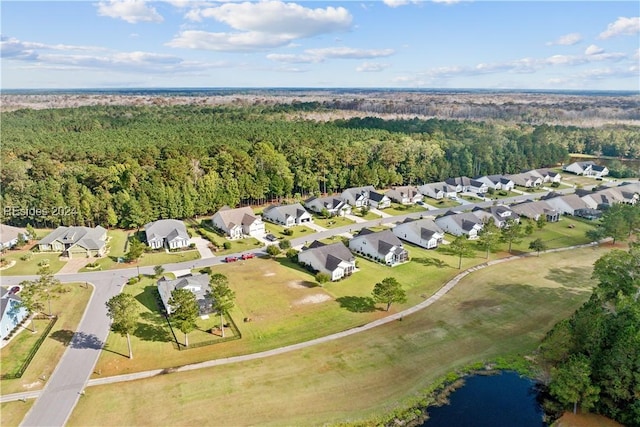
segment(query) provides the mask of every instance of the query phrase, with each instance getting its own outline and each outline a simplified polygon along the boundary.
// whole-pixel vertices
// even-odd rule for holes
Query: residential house
[[[489,175],[476,178],[476,180],[485,184],[488,188],[492,188],[497,191],[501,191],[502,190],[506,191],[510,191],[514,188],[515,184],[511,179],[503,175]]]
[[[159,249],[165,247],[168,249],[178,249],[188,247],[190,243],[190,237],[183,222],[179,220],[171,219],[164,219],[148,223],[144,226],[147,245],[152,249]]]
[[[212,220],[213,226],[223,231],[231,239],[239,239],[246,236],[261,237],[265,235],[265,226],[260,216],[254,214],[250,207],[245,207],[232,209],[228,206],[224,206],[213,215]]]
[[[452,186],[443,182],[439,182],[435,183],[425,184],[418,188],[419,192],[425,196],[435,199],[439,200],[445,198],[451,198],[456,197],[457,191],[456,186]]]
[[[587,203],[575,194],[567,194],[565,195],[557,193],[550,193],[542,198],[540,198],[560,213],[566,215],[575,215],[575,211],[581,209],[588,208]]]
[[[456,192],[470,192],[482,195],[488,191],[488,187],[486,183],[463,176],[462,177],[450,178],[444,181],[445,183],[451,186],[456,188]]]
[[[351,214],[351,206],[343,200],[337,197],[330,196],[328,197],[311,197],[304,202],[305,207],[314,212],[320,214],[325,210],[332,216],[343,216]]]
[[[605,166],[601,166],[592,161],[586,161],[582,162],[575,162],[565,166],[563,166],[563,170],[579,175],[589,176],[599,178],[603,177],[609,174],[609,169]]]
[[[173,310],[169,302],[173,291],[177,289],[186,289],[190,291],[195,295],[199,308],[199,315],[205,315],[213,312],[213,300],[210,294],[211,288],[209,283],[210,277],[206,274],[190,274],[172,280],[162,277],[157,283],[157,288],[167,314],[171,314]]]
[[[371,192],[375,192],[375,188],[372,186],[364,186],[362,187],[357,187],[349,188],[343,191],[340,197],[344,201],[350,205],[354,207],[359,208],[369,205],[369,198]]]
[[[602,216],[603,212],[600,210],[588,208],[579,208],[581,209],[576,209],[574,212],[574,216],[590,220],[594,220],[598,219]]]
[[[450,210],[446,213],[436,218],[435,223],[444,231],[456,236],[466,235],[471,240],[477,238],[479,232],[483,226],[482,220],[472,213],[467,211],[463,213]]]
[[[18,243],[20,235],[26,242],[29,238],[27,231],[23,228],[15,227],[3,224],[0,224],[0,250],[8,249],[14,247]]]
[[[548,222],[557,222],[560,217],[560,213],[549,205],[546,201],[535,201],[530,200],[517,204],[511,205],[511,209],[516,213],[522,217],[528,218],[537,221],[541,216]]]
[[[273,205],[264,209],[262,216],[264,220],[287,227],[295,226],[313,222],[312,215],[304,209],[304,208],[299,202],[294,204],[286,205]]]
[[[369,200],[368,202],[370,207],[377,209],[384,209],[391,206],[391,200],[386,194],[375,191],[371,191],[369,194]]]
[[[349,241],[349,248],[353,251],[383,263],[389,266],[393,266],[408,261],[408,253],[404,248],[401,242],[391,230],[387,230],[376,232],[364,227],[360,232]]]
[[[318,272],[326,273],[330,276],[332,281],[336,281],[351,275],[356,269],[356,261],[354,256],[342,242],[338,242],[331,244],[324,244],[315,240],[311,245],[298,253],[298,261],[302,264],[306,265]]]
[[[530,171],[530,173],[543,179],[543,183],[560,183],[562,178],[560,173],[547,168],[543,168],[539,169],[535,169]]]
[[[497,205],[484,208],[476,207],[471,212],[478,217],[482,222],[484,224],[492,220],[497,227],[502,228],[506,225],[508,220],[512,220],[516,222],[520,221],[519,215],[511,210],[508,206],[502,205]]]
[[[104,255],[106,251],[107,230],[100,226],[93,228],[85,227],[81,226],[77,227],[72,227],[60,226],[44,238],[38,242],[38,247],[41,252],[52,251],[62,252],[62,256],[71,258],[75,255],[90,257],[91,256],[99,257]]]
[[[529,172],[522,172],[524,173],[514,174],[508,176],[514,183],[517,186],[528,188],[533,188],[541,186],[543,183],[543,178],[537,174],[533,174]]]
[[[400,239],[427,249],[432,249],[437,247],[444,239],[444,232],[432,219],[414,219],[408,218],[404,221],[392,228],[392,232]]]
[[[22,299],[15,293],[10,290],[0,286],[0,339],[4,339],[8,337],[13,330],[20,325],[29,314],[26,308],[22,304]]]
[[[588,208],[602,210],[612,206],[617,203],[624,203],[624,197],[620,191],[618,191],[614,188],[607,188],[592,193],[588,193],[580,197],[586,203]]]
[[[385,193],[388,198],[397,203],[404,205],[412,205],[417,203],[422,202],[424,196],[420,193],[416,187],[412,186],[397,186],[393,187]]]

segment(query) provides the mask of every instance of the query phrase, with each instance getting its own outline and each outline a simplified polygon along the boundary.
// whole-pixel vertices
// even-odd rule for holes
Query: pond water
[[[534,382],[527,378],[523,378],[513,372],[503,372],[497,375],[478,375],[465,378],[465,386],[453,392],[449,397],[450,405],[428,408],[429,419],[422,425],[426,427],[509,427],[513,426],[522,427],[544,427],[548,425],[543,422],[543,412],[536,400],[537,394]]]

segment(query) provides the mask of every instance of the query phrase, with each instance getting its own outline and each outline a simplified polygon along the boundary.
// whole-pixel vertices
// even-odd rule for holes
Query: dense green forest
[[[550,379],[548,390],[552,399],[546,402],[547,409],[558,412],[567,409],[592,411],[606,415],[628,426],[640,426],[640,246],[636,244],[628,251],[614,250],[606,254],[595,263],[593,277],[599,283],[589,301],[569,319],[559,322],[545,338],[540,348],[540,363]]]
[[[460,175],[472,176],[495,173],[512,173],[566,161],[568,152],[605,152],[611,145],[631,156],[638,149],[639,129],[625,126],[592,129],[503,124],[491,122],[440,120],[399,120],[359,119],[322,122],[292,118],[283,106],[209,107],[183,105],[179,106],[103,106],[40,110],[25,109],[1,114],[2,155],[1,188],[3,223],[55,226],[65,224],[135,227],[159,218],[184,218],[214,213],[220,206],[270,202],[287,197],[304,197],[310,194],[338,191],[351,186],[370,185],[383,188],[396,184],[420,184]]]

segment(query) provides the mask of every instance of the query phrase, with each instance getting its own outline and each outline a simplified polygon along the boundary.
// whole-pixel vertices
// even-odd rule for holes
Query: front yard
[[[426,208],[420,205],[403,205],[396,203],[392,203],[390,207],[383,210],[386,213],[393,216],[404,215],[404,214],[420,212],[429,212]]]
[[[344,217],[333,217],[326,219],[318,216],[314,216],[314,222],[321,227],[329,229],[354,224],[354,221]],[[377,215],[374,219],[380,218]]]

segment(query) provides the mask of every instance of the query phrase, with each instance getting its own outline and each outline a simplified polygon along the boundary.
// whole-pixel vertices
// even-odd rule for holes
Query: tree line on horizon
[[[77,225],[135,228],[160,218],[185,218],[212,214],[223,205],[258,204],[339,191],[352,186],[371,185],[381,189],[394,185],[434,182],[450,177],[519,172],[523,170],[558,164],[567,160],[569,150],[587,153],[618,141],[623,145],[638,136],[638,130],[624,126],[596,129],[571,128],[490,122],[443,120],[403,120],[383,121],[371,118],[322,122],[294,119],[276,106],[228,107],[206,107],[187,105],[158,107],[101,106],[42,110],[21,110],[1,114],[2,159],[1,181],[2,221],[9,224],[42,226]]]

